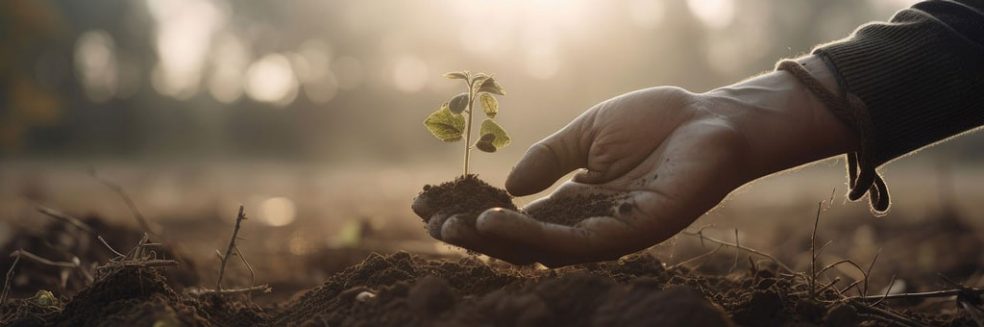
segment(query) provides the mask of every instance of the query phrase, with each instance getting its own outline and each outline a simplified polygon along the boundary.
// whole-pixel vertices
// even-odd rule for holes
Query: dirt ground
[[[90,233],[30,210],[7,217],[40,223],[41,228],[14,228],[0,247],[6,253],[23,250],[70,266],[56,267],[21,258],[13,269],[14,257],[0,256],[0,274],[11,273],[4,280],[5,300],[0,306],[0,323],[12,326],[340,326],[470,326],[474,325],[673,326],[976,326],[979,290],[937,297],[913,297],[879,300],[885,294],[956,289],[960,285],[977,288],[982,286],[981,238],[972,215],[962,210],[926,210],[924,216],[898,214],[881,220],[840,213],[836,207],[825,212],[818,232],[816,269],[833,266],[810,279],[811,217],[799,212],[816,212],[815,202],[793,213],[772,237],[757,237],[755,229],[695,226],[674,239],[618,261],[551,269],[540,266],[518,267],[412,238],[427,235],[419,219],[408,217],[407,196],[412,191],[399,189],[382,197],[386,204],[366,208],[363,223],[330,227],[312,225],[313,219],[279,227],[264,226],[260,212],[244,226],[242,249],[255,270],[252,274],[237,262],[230,263],[224,286],[228,289],[268,283],[273,291],[226,294],[202,293],[202,288],[214,288],[218,262],[212,250],[226,246],[232,229],[228,208],[183,220],[159,220],[166,234],[147,241],[154,246],[136,261],[173,260],[174,265],[121,264],[120,253],[129,257],[143,240],[128,212],[100,216],[83,209],[66,209],[95,231]],[[347,214],[341,203],[330,209],[299,207],[299,217],[327,211],[338,217]],[[862,271],[874,262],[868,279],[848,264],[831,265],[847,258],[855,259]],[[400,215],[371,210],[378,207],[394,208]],[[414,235],[395,227],[400,222],[412,227]],[[361,204],[355,192],[343,203]],[[710,213],[708,218],[728,214],[727,208]],[[342,192],[325,196],[331,200],[349,194]],[[382,227],[373,218],[392,222]],[[763,217],[778,216],[751,209]],[[113,250],[94,237],[99,234]],[[873,299],[858,299],[862,292]],[[50,198],[42,203],[62,203]],[[733,249],[738,242],[746,249]]]
[[[60,287],[57,279],[30,279],[26,287],[36,287],[34,295],[12,296],[0,308],[0,318],[6,326],[329,326],[472,326],[476,325],[519,326],[563,325],[568,326],[818,326],[975,326],[971,313],[957,308],[952,297],[944,300],[952,305],[920,300],[862,300],[852,297],[854,292],[826,278],[815,280],[812,289],[808,273],[791,271],[780,263],[747,254],[731,260],[719,258],[706,266],[700,262],[713,256],[704,255],[670,266],[648,253],[627,256],[618,261],[551,269],[534,266],[520,267],[476,257],[452,258],[427,258],[403,252],[388,254],[371,253],[362,261],[330,275],[318,286],[297,292],[295,296],[271,303],[262,301],[263,293],[201,294],[192,276],[196,273],[188,268],[189,262],[162,244],[163,249],[140,257],[142,261],[178,259],[177,266],[160,267],[149,264],[122,265],[118,255],[89,255],[79,260],[97,263],[90,283],[74,271]],[[46,267],[23,264],[12,270],[12,277],[53,275]],[[65,233],[62,241],[75,244],[86,237],[53,223],[45,234]],[[39,240],[37,236],[21,235],[8,247],[28,244],[26,240]],[[730,269],[715,269],[713,263],[727,261]]]

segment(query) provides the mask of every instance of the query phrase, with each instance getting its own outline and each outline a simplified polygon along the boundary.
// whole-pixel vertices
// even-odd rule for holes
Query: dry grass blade
[[[746,251],[753,254],[769,259],[774,262],[778,266],[787,272],[793,273],[794,271],[789,267],[773,256],[755,249],[721,240],[712,237],[706,236],[701,232],[694,232],[684,231],[680,234],[698,237],[698,238],[718,244]]]
[[[145,232],[149,233],[156,236],[160,236],[160,233],[148,221],[139,210],[136,205],[136,204],[123,188],[123,187],[109,180],[103,178],[97,174],[95,168],[90,169],[89,174],[101,184],[113,191],[122,199],[130,211],[134,218]]]
[[[891,293],[891,291],[893,286],[894,286],[896,280],[896,276],[894,273],[891,278],[890,282],[887,287],[884,295],[879,299],[875,302],[870,305],[872,306],[876,306],[886,299],[885,298]]]
[[[40,264],[62,268],[66,268],[71,269],[79,267],[78,263],[51,260],[37,255],[22,249],[20,249],[15,251],[10,254],[11,257],[22,257]]]
[[[8,296],[11,285],[11,281],[14,274],[15,269],[20,260],[20,256],[16,256],[11,266],[8,270],[6,274],[2,294],[0,294],[0,305],[5,304]]]
[[[683,261],[673,265],[668,268],[669,271],[677,267],[680,267],[685,265],[713,255],[718,251],[726,245],[719,244],[715,249]]]
[[[102,236],[97,236],[97,239],[108,249],[116,255],[117,255],[117,258],[122,258],[126,256],[116,250],[111,246],[108,243]]]
[[[239,246],[235,246],[236,255],[241,259],[241,261],[247,269],[250,275],[250,286],[255,285],[255,271],[246,259],[238,247]]]
[[[36,209],[39,212],[45,215],[68,224],[76,227],[88,233],[93,234],[95,233],[93,229],[85,223],[79,219],[61,212],[57,210],[39,205]]]
[[[879,249],[876,253],[864,274],[864,278],[862,292],[862,296],[867,296],[868,291],[869,289],[868,284],[870,273],[875,264],[876,263],[881,251],[881,249]]]
[[[816,285],[815,287],[817,275],[816,268],[816,260],[817,256],[816,251],[816,240],[817,232],[819,224],[820,216],[823,206],[823,201],[819,201],[818,205],[815,220],[815,222],[811,236],[811,274],[809,280],[809,287],[810,289],[809,298],[811,301],[815,299]]]

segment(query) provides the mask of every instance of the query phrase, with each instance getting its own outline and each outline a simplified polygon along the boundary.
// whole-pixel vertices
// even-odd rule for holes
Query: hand
[[[540,262],[548,266],[559,266],[583,262],[615,259],[658,243],[674,235],[719,203],[734,189],[759,177],[854,149],[857,145],[856,137],[791,76],[783,72],[775,72],[702,94],[694,94],[678,88],[662,87],[640,90],[616,97],[594,106],[558,132],[533,145],[507,178],[506,189],[519,197],[544,190],[561,177],[577,169],[584,169],[546,198],[529,203],[527,209],[544,204],[548,198],[601,193],[623,193],[628,195],[615,204],[613,216],[591,217],[571,227],[541,222],[518,212],[500,208],[489,209],[479,216],[474,227],[455,216],[446,219],[437,237],[447,242],[518,264]],[[822,81],[830,75],[812,56],[802,60]]]

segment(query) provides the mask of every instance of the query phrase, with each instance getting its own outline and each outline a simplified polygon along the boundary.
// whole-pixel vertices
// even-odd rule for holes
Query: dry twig
[[[220,267],[218,278],[216,285],[216,290],[221,292],[221,283],[223,279],[226,265],[230,255],[233,255],[233,251],[236,247],[235,243],[239,232],[241,227],[241,222],[247,218],[244,212],[244,206],[240,205],[237,216],[233,233],[230,239],[229,244],[226,250],[225,255],[220,255],[221,262]]]
[[[238,294],[245,293],[249,294],[258,292],[263,293],[268,293],[272,292],[272,288],[266,284],[258,285],[244,288],[226,289],[220,290],[208,289],[204,289],[196,288],[187,290],[189,295],[195,296],[199,296],[209,294],[218,294],[222,295],[233,294]]]

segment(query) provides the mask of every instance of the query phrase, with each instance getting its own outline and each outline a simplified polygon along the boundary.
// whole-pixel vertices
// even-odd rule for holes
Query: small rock
[[[376,298],[376,294],[368,291],[362,291],[355,296],[356,301],[364,303],[372,301]]]

